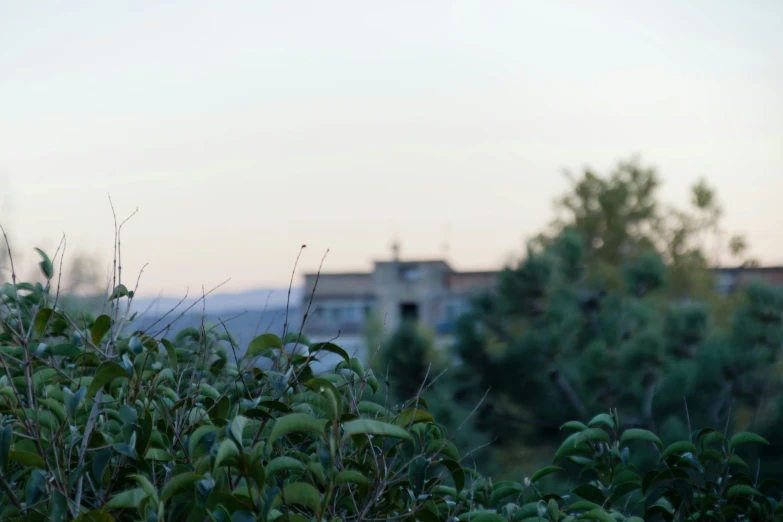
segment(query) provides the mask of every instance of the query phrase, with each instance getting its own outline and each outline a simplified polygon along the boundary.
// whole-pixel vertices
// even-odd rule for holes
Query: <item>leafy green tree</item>
[[[564,422],[573,417],[585,419],[593,412],[617,408],[627,426],[658,430],[668,440],[688,435],[688,421],[718,425],[754,426],[775,416],[770,400],[778,392],[781,319],[777,291],[763,286],[751,286],[736,306],[728,307],[714,290],[707,239],[717,244],[722,212],[714,192],[702,180],[692,190],[692,211],[664,209],[657,199],[658,179],[654,171],[627,161],[606,179],[588,171],[558,203],[561,213],[553,228],[533,241],[517,266],[505,268],[494,291],[477,298],[472,312],[461,321],[454,350],[465,366],[463,390],[456,399],[466,404],[491,389],[488,399],[477,417],[477,425],[497,441],[496,451],[546,445]]]
[[[442,365],[437,356],[432,336],[418,324],[412,321],[404,321],[396,331],[385,341],[381,342],[381,348],[375,363],[375,371],[380,375],[388,376],[392,385],[390,392],[394,401],[414,396],[423,388],[428,388],[438,372],[442,370]]]

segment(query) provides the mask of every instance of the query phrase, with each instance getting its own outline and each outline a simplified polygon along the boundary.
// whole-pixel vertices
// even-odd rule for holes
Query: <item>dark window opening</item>
[[[414,303],[402,303],[400,306],[400,313],[402,321],[418,321],[419,317],[419,309],[418,304]]]

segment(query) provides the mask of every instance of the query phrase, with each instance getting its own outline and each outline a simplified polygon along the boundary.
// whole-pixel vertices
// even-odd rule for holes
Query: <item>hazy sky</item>
[[[327,270],[366,268],[372,258],[387,257],[395,233],[401,238],[403,256],[438,257],[447,238],[453,265],[465,269],[496,268],[552,217],[550,201],[567,186],[560,172],[589,165],[602,171],[635,154],[660,169],[669,201],[685,203],[687,187],[703,175],[716,185],[727,210],[727,228],[747,233],[754,253],[767,263],[783,263],[783,4],[780,0],[726,1],[354,1],[142,1],[0,1],[0,215],[24,264],[33,266],[33,245],[53,250],[64,232],[71,252],[94,252],[108,265],[113,235],[108,193],[121,216],[140,208],[123,235],[126,274],[149,262],[141,292],[175,294],[232,277],[231,289],[286,284],[300,244],[308,244],[300,268],[314,270],[328,247]]]

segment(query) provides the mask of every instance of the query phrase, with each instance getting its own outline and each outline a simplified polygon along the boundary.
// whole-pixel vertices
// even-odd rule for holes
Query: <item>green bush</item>
[[[582,520],[740,520],[773,520],[781,490],[775,483],[756,483],[756,470],[739,456],[743,446],[767,442],[746,432],[728,438],[714,430],[700,430],[693,438],[665,447],[653,433],[637,429],[621,431],[617,415],[600,414],[587,425],[572,421],[562,428],[571,430],[550,465],[521,482],[494,482],[469,469],[422,397],[415,396],[393,411],[370,399],[380,392],[377,377],[333,343],[308,343],[293,350],[273,333],[254,338],[242,356],[223,325],[182,330],[171,341],[166,336],[172,325],[159,325],[160,332],[124,331],[134,293],[118,282],[107,302],[107,313],[94,317],[73,318],[59,309],[57,292],[52,292],[52,262],[42,252],[45,283],[4,285],[0,310],[0,514],[2,520],[45,521],[248,521],[419,520],[423,521]],[[323,352],[338,354],[343,360],[331,371],[315,376],[310,364]],[[580,467],[583,482],[572,487],[552,480],[567,467]],[[659,452],[655,465],[645,471],[634,467],[631,452]],[[266,370],[259,369],[258,358],[267,358]]]

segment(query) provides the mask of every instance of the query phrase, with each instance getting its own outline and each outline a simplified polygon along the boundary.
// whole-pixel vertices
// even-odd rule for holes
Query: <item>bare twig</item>
[[[304,243],[300,248],[300,249],[296,258],[292,272],[289,284],[286,305],[285,318],[282,335],[282,339],[285,340],[286,335],[288,326],[289,310],[290,301],[292,288],[297,266],[302,253],[306,246]]]

